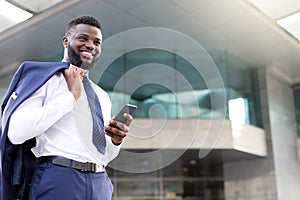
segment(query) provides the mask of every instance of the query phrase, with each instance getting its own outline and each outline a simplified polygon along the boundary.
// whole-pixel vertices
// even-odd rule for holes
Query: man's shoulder
[[[32,61],[23,61],[25,62],[21,63],[20,68],[22,68],[24,70],[50,70],[66,68],[70,67],[68,62],[50,62]]]
[[[44,82],[44,80],[49,78],[57,72],[67,68],[69,67],[69,63],[67,62],[49,62],[31,61],[24,61],[19,67],[15,75],[16,78],[20,77],[28,79],[29,77],[29,79],[33,78],[34,79],[39,79]]]
[[[56,62],[44,61],[24,61],[23,60],[22,65],[35,65],[39,66],[44,65],[66,65],[64,64],[69,65],[69,62],[66,62],[62,61],[58,62],[54,61]]]

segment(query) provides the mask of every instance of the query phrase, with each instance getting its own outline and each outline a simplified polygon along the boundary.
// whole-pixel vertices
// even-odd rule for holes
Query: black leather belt
[[[84,172],[96,172],[97,170],[97,166],[95,163],[85,162],[87,163],[79,162],[74,160],[68,159],[64,157],[58,156],[44,156],[37,159],[39,160],[39,164],[48,163],[50,163],[61,166],[73,168]]]

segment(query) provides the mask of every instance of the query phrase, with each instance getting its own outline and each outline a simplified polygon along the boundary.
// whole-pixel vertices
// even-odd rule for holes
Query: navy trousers
[[[82,172],[71,168],[59,166],[50,163],[46,163],[37,166],[32,179],[30,187],[30,200],[112,200],[113,186],[106,172],[95,173],[89,172]]]

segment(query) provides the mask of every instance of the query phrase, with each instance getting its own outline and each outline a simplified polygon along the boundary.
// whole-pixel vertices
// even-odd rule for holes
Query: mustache
[[[95,56],[96,55],[95,51],[87,49],[88,48],[83,48],[78,50],[81,52],[87,52],[92,54],[92,56]]]

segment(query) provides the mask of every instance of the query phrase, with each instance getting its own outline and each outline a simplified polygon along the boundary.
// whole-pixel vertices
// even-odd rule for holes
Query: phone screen
[[[124,105],[124,106],[115,117],[114,120],[124,123],[126,122],[126,120],[123,115],[124,113],[128,113],[128,114],[132,115],[133,113],[137,108],[137,106],[131,104],[128,104]]]

